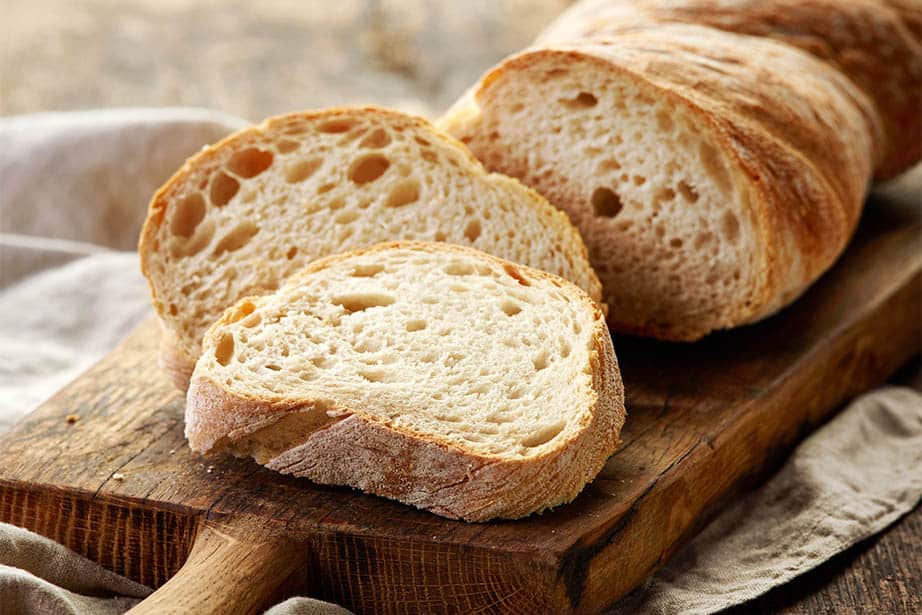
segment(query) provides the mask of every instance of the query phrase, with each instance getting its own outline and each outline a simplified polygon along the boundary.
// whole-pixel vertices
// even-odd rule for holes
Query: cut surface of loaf
[[[450,517],[474,521],[525,516],[572,500],[601,468],[614,449],[625,417],[621,380],[607,327],[598,306],[581,290],[561,278],[459,246],[418,242],[398,242],[320,259],[292,277],[274,294],[240,300],[209,329],[188,391],[185,434],[193,451],[226,450],[254,458],[268,468],[323,483],[347,485]]]
[[[601,287],[588,262],[585,245],[567,218],[536,193],[507,177],[487,173],[462,145],[419,118],[375,108],[345,108],[280,116],[242,131],[192,157],[153,198],[139,244],[142,270],[149,279],[153,302],[165,331],[161,361],[183,390],[200,351],[201,336],[225,308],[244,295],[275,289],[285,278],[316,258],[389,240],[408,239],[463,244],[560,275],[574,282],[598,301]]]
[[[568,213],[583,235],[602,283],[613,329],[671,340],[694,340],[710,332],[762,319],[794,299],[837,258],[855,227],[877,154],[879,128],[869,99],[837,70],[797,49],[775,41],[691,25],[637,27],[622,35],[535,47],[504,61],[442,119],[441,125],[464,142],[490,168],[519,178]]]

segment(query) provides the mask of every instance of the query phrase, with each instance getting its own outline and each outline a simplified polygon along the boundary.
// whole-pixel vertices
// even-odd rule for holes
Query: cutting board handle
[[[248,520],[226,519],[219,522],[206,522],[197,536],[187,560],[177,573],[151,595],[128,612],[132,615],[195,614],[248,615],[252,613],[261,613],[296,587],[304,588],[307,576],[308,544],[273,535],[262,525]]]

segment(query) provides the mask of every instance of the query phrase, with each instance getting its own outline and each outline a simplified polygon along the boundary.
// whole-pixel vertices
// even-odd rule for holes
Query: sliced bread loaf
[[[589,264],[584,243],[567,218],[536,193],[507,177],[487,173],[464,147],[423,120],[383,109],[357,108],[293,114],[269,120],[238,133],[195,156],[153,197],[140,242],[141,267],[150,284],[153,302],[165,330],[161,362],[183,391],[199,353],[202,334],[228,306],[244,295],[275,289],[285,278],[316,258],[389,240],[414,239],[464,244],[560,275],[580,286],[595,300],[600,300],[600,285]]]
[[[599,471],[616,446],[625,415],[621,379],[608,330],[599,307],[578,287],[556,276],[500,259],[470,248],[438,243],[398,242],[320,259],[293,276],[275,294],[241,299],[207,331],[187,396],[186,435],[193,451],[227,450],[253,458],[269,468],[322,483],[348,485],[450,517],[472,521],[522,517],[572,500]]]
[[[541,45],[505,60],[443,118],[441,125],[463,141],[491,169],[520,178],[570,215],[589,247],[590,258],[603,283],[613,329],[672,340],[695,340],[710,332],[763,319],[795,299],[835,261],[852,234],[883,143],[882,125],[870,99],[836,68],[792,46],[766,38],[736,34],[709,27],[671,24],[634,27],[620,34]]]

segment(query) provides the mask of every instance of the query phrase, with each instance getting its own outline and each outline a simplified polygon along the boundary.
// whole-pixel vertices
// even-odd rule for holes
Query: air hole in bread
[[[677,187],[679,192],[685,200],[691,203],[697,202],[699,198],[698,192],[689,184],[683,180],[679,180]]]
[[[522,441],[523,446],[530,448],[540,446],[552,440],[564,430],[565,422],[559,422],[550,425],[546,425]]]
[[[418,180],[414,178],[409,178],[397,182],[390,190],[385,200],[384,205],[392,208],[401,207],[417,201],[420,194],[420,185]]]
[[[352,344],[354,351],[361,353],[374,353],[380,351],[383,346],[379,338],[366,338]]]
[[[218,243],[214,251],[214,256],[219,256],[224,253],[236,251],[244,246],[255,236],[259,229],[256,225],[249,221],[243,221],[226,234]]]
[[[244,327],[248,328],[252,328],[256,326],[261,323],[262,319],[261,315],[258,313],[253,313],[242,321],[241,324]]]
[[[285,171],[285,178],[288,183],[296,183],[304,181],[312,176],[320,167],[323,161],[319,158],[297,161],[286,166]]]
[[[265,368],[274,371],[281,371],[281,366],[274,364],[268,364],[264,366]]]
[[[512,301],[508,299],[502,302],[501,307],[502,311],[508,316],[513,316],[521,312],[523,310],[519,305]]]
[[[170,302],[169,307],[169,312],[172,316],[176,316],[178,313],[178,309],[176,305]]]
[[[670,188],[660,188],[655,194],[653,200],[654,210],[658,209],[661,204],[673,200],[676,196],[676,192]]]
[[[318,131],[322,133],[333,134],[346,132],[353,128],[356,124],[355,121],[347,119],[338,119],[325,122],[318,127]]]
[[[726,196],[730,191],[730,178],[726,168],[720,158],[717,149],[707,143],[701,143],[699,150],[700,160],[705,171],[714,182],[720,191]]]
[[[199,193],[195,193],[186,197],[178,203],[173,215],[170,227],[172,234],[186,238],[191,237],[199,223],[203,220],[206,212],[206,205],[203,196]]]
[[[227,204],[236,194],[240,185],[238,181],[223,172],[219,172],[212,178],[209,196],[212,204],[217,207],[221,207]]]
[[[667,112],[663,110],[659,110],[656,114],[656,119],[657,125],[660,130],[664,132],[671,132],[673,129],[673,120]]]
[[[546,350],[542,350],[533,360],[533,363],[535,371],[540,371],[546,368],[548,365],[549,354]]]
[[[427,326],[426,321],[419,319],[415,319],[406,322],[406,331],[410,332],[414,332],[424,330]]]
[[[697,249],[699,249],[708,244],[714,242],[714,234],[708,231],[700,232],[696,235],[693,246]]]
[[[612,218],[618,215],[623,210],[623,205],[618,195],[609,188],[599,187],[594,190],[591,196],[591,203],[594,211],[597,216]]]
[[[479,220],[475,219],[469,222],[465,228],[464,232],[464,236],[471,242],[475,242],[481,233],[481,225]]]
[[[370,370],[359,370],[357,373],[360,377],[369,382],[383,382],[387,381],[388,377],[387,373],[382,370],[376,370],[372,369]]]
[[[360,143],[360,147],[367,148],[381,148],[391,144],[391,136],[382,128],[377,128],[365,137]]]
[[[435,242],[442,242],[446,241],[447,236],[444,232],[440,231],[436,231],[433,238]]]
[[[438,157],[432,150],[428,149],[421,149],[420,154],[421,158],[427,162],[434,165],[438,163]]]
[[[385,269],[384,265],[376,264],[361,264],[355,266],[352,273],[352,277],[373,277]]]
[[[227,323],[234,323],[253,313],[255,310],[255,305],[249,301],[244,301],[228,316]]]
[[[355,184],[363,184],[372,182],[381,177],[390,165],[390,161],[384,156],[380,154],[370,154],[356,160],[351,166],[348,172],[348,176]]]
[[[395,297],[380,293],[353,293],[355,294],[340,295],[332,298],[333,303],[342,307],[350,314],[375,307],[382,307],[390,305],[395,302]]]
[[[444,272],[449,275],[456,276],[464,276],[473,275],[475,272],[474,268],[471,264],[460,261],[454,261],[444,267]]]
[[[571,350],[571,346],[567,340],[561,340],[561,347],[560,354],[562,358],[567,358],[570,354]]]
[[[683,244],[683,240],[680,238],[672,238],[669,243],[670,247],[677,249],[681,247]]]
[[[334,183],[327,183],[318,187],[317,192],[318,196],[324,194],[332,190],[337,185]]]
[[[235,344],[233,334],[224,332],[215,348],[215,359],[223,366],[227,366],[233,357]]]
[[[731,211],[727,211],[722,215],[721,224],[723,234],[726,239],[731,242],[735,242],[739,236],[739,223],[735,214]]]
[[[607,159],[600,162],[598,167],[600,172],[607,172],[616,171],[621,169],[621,165],[614,159]]]
[[[511,277],[517,281],[520,285],[525,286],[531,286],[530,282],[514,265],[507,263],[503,265],[504,271]]]
[[[636,186],[640,186],[642,185],[646,182],[646,178],[642,176],[637,175],[633,175],[633,182]]]
[[[262,173],[271,166],[274,157],[271,152],[254,148],[248,148],[235,153],[230,159],[227,164],[227,169],[236,175],[243,178],[252,178]]]
[[[319,369],[327,369],[333,365],[332,361],[326,357],[322,356],[314,357],[308,360],[315,367]]]
[[[296,247],[292,247],[286,252],[286,256],[285,254],[287,260],[291,260],[296,256],[298,252],[298,248]]]
[[[300,147],[300,142],[294,140],[286,139],[280,139],[275,142],[275,147],[277,152],[281,154],[286,154],[291,152]]]
[[[578,95],[571,99],[559,99],[559,102],[566,108],[570,110],[576,110],[592,108],[597,105],[598,100],[592,93],[586,92],[580,92]]]
[[[359,213],[355,211],[351,210],[345,210],[337,215],[334,219],[335,222],[341,224],[347,224],[353,222],[359,218]]]
[[[426,147],[432,146],[431,145],[431,143],[425,139],[419,136],[414,136],[414,140],[420,145]]]

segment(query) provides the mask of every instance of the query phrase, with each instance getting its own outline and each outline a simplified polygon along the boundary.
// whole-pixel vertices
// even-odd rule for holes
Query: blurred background
[[[527,45],[538,32],[571,2],[564,0],[265,0],[257,2],[233,0],[1,0],[0,115],[120,106],[197,106],[217,109],[254,121],[282,112],[341,104],[374,103],[434,115],[442,111],[486,69],[502,57]]]

